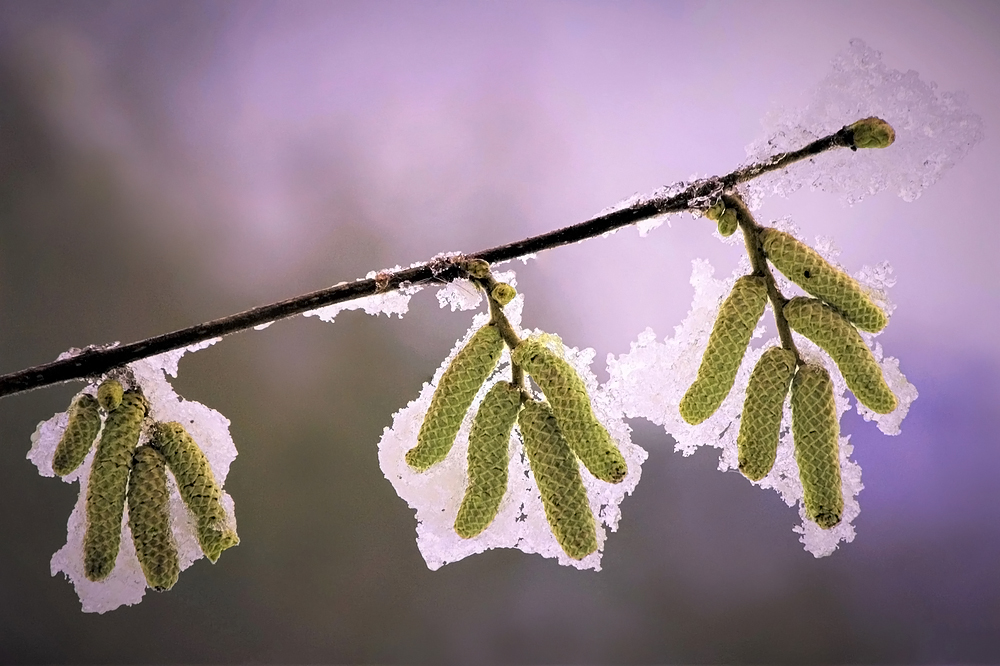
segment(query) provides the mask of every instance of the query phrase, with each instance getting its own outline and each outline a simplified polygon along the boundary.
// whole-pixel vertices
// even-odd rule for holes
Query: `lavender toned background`
[[[240,451],[229,478],[243,542],[214,565],[199,560],[171,591],[104,615],[83,615],[70,583],[49,576],[49,557],[61,546],[77,487],[40,477],[24,458],[35,423],[65,409],[78,383],[0,399],[0,662],[1000,662],[1000,368],[996,191],[1000,170],[1000,6],[993,2],[693,3],[494,3],[2,2],[0,12],[0,373],[48,361],[69,347],[146,337],[446,251],[476,250],[585,219],[634,192],[738,166],[772,102],[792,103],[827,73],[830,60],[856,36],[883,52],[888,67],[915,70],[944,90],[964,90],[985,121],[987,138],[913,204],[884,193],[847,209],[822,192],[765,201],[762,219],[791,214],[807,236],[833,235],[847,267],[889,260],[896,269],[898,309],[881,341],[921,392],[898,437],[888,438],[853,414],[843,420],[865,474],[856,541],[817,561],[797,542],[795,512],[735,474],[719,474],[710,450],[683,459],[658,427],[636,420],[634,439],[651,452],[636,494],[624,502],[621,529],[609,539],[601,573],[574,571],[515,551],[492,551],[430,573],[415,548],[413,515],[379,472],[375,445],[394,411],[412,400],[472,317],[439,310],[430,292],[417,296],[402,321],[345,312],[334,325],[300,318],[238,336],[182,360],[177,391],[225,413]],[[527,324],[560,333],[569,345],[595,347],[600,378],[607,353],[620,354],[646,325],[665,336],[688,310],[690,260],[705,256],[728,275],[739,251],[715,241],[707,224],[682,215],[641,240],[633,230],[545,254],[518,270]]]

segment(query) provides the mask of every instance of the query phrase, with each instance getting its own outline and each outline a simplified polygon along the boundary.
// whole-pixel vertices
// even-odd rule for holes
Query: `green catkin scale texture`
[[[475,333],[464,348],[460,350],[443,374],[435,391],[418,435],[418,444],[405,455],[406,462],[414,469],[423,471],[444,459],[450,451],[463,420],[475,396],[501,356],[504,346],[499,329],[493,325],[486,325]]]
[[[766,256],[779,271],[809,294],[824,301],[839,311],[859,329],[877,333],[887,325],[887,318],[883,311],[871,301],[859,284],[847,274],[831,265],[812,249],[789,234],[772,228],[764,228],[759,235]]]
[[[775,463],[784,403],[796,366],[795,353],[779,347],[771,347],[760,357],[749,379],[737,440],[739,469],[748,478],[755,481],[760,480],[769,473]]]
[[[97,395],[97,400],[101,407],[107,412],[111,412],[119,406],[122,400],[123,394],[123,389],[122,385],[119,381],[112,379],[103,381],[98,388]]]
[[[737,280],[729,297],[723,302],[703,356],[696,380],[684,395],[679,406],[681,415],[688,423],[699,424],[713,414],[729,394],[753,332],[763,313],[767,300],[766,283],[764,277],[744,276]]]
[[[843,510],[839,456],[839,430],[832,382],[826,369],[816,365],[807,364],[799,368],[792,383],[791,398],[794,450],[804,494],[804,503],[807,517],[824,529],[829,529],[840,522]]]
[[[216,482],[207,458],[181,424],[174,422],[155,424],[151,429],[150,444],[162,453],[170,470],[174,476],[182,499],[194,517],[198,540],[203,552],[212,563],[216,562],[224,550],[240,543],[237,534],[230,526],[224,509],[221,504],[222,491]]]
[[[101,581],[113,571],[119,549],[122,530],[121,526],[128,482],[134,451],[138,442],[144,418],[148,409],[148,403],[139,391],[127,391],[124,395],[120,406],[108,415],[97,449],[89,477],[86,502],[86,530],[84,540],[84,565],[86,577],[93,581]]]
[[[561,431],[571,450],[595,477],[606,482],[617,483],[623,480],[627,473],[627,464],[608,432],[593,414],[589,395],[583,382],[571,365],[537,338],[529,338],[518,345],[512,353],[512,360],[533,378],[541,389],[549,403]]]
[[[885,382],[880,368],[869,349],[853,326],[836,310],[816,299],[797,297],[792,299],[784,306],[783,313],[791,328],[808,338],[826,351],[838,366],[849,388],[863,405],[876,412],[884,414],[893,411],[897,405],[897,399]]]
[[[75,470],[83,461],[89,452],[100,429],[101,423],[98,408],[98,400],[88,394],[83,394],[75,401],[70,410],[69,418],[66,429],[57,446],[53,458],[53,471],[60,476],[65,476]]]
[[[528,460],[540,492],[547,520],[557,541],[567,555],[574,559],[580,559],[597,550],[596,530],[586,491],[581,479],[578,463],[561,432],[556,419],[548,404],[529,400],[520,413],[518,420]]]
[[[177,549],[171,532],[169,508],[169,499],[164,456],[148,444],[137,448],[134,455],[128,490],[129,525],[138,558],[148,585],[158,591],[169,590],[177,581],[180,569]]]
[[[454,525],[455,533],[464,538],[472,538],[487,528],[494,519],[507,488],[509,459],[508,455],[510,435],[520,410],[521,390],[508,382],[503,381],[496,384],[485,396],[474,419],[469,437],[468,462],[468,486]]]

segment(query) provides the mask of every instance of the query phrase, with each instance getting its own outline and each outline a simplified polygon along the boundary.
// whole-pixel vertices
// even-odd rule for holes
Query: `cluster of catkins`
[[[147,424],[148,402],[139,388],[125,390],[117,379],[108,379],[100,384],[96,397],[85,393],[80,395],[71,406],[67,427],[53,455],[53,471],[63,477],[81,465],[97,439],[97,447],[87,484],[84,548],[84,571],[87,578],[94,582],[106,579],[114,568],[120,546],[124,505],[128,502],[128,521],[138,558],[148,585],[159,591],[168,590],[177,582],[180,569],[177,549],[171,530],[166,468],[172,472],[182,498],[194,518],[198,540],[204,554],[214,563],[226,548],[239,543],[238,535],[230,526],[220,500],[222,494],[203,452],[178,422]],[[139,446],[140,439],[145,432],[146,442]]]
[[[511,380],[497,382],[482,400],[471,426],[468,451],[468,485],[453,528],[462,538],[472,538],[487,528],[496,516],[508,484],[509,443],[514,424],[518,425],[530,468],[537,483],[549,526],[562,549],[572,558],[581,559],[598,549],[595,521],[580,473],[578,460],[599,480],[618,484],[627,474],[626,462],[605,427],[595,418],[585,385],[571,365],[549,346],[558,340],[553,336],[536,336],[520,340],[501,309],[516,295],[512,286],[493,280],[487,263],[476,259],[466,267],[472,280],[487,292],[492,315],[491,321],[476,332],[443,373],[422,424],[416,445],[404,456],[409,466],[421,472],[442,461],[451,449],[463,421],[475,397],[499,361],[505,345],[511,348]],[[524,372],[532,378],[546,398],[537,401],[524,387]]]
[[[695,380],[679,404],[681,416],[691,424],[701,423],[717,410],[730,391],[752,335],[769,299],[769,282],[774,291],[772,303],[781,311],[776,318],[823,349],[835,362],[849,387],[860,403],[879,414],[894,411],[898,401],[884,380],[880,367],[857,330],[876,332],[885,327],[888,319],[854,279],[825,261],[818,253],[789,234],[772,228],[761,228],[751,221],[743,226],[750,248],[758,244],[765,258],[780,272],[813,297],[783,298],[777,290],[768,271],[762,271],[739,278],[720,309]],[[791,386],[792,432],[807,517],[825,529],[839,524],[843,510],[839,455],[839,427],[831,378],[823,366],[802,361],[793,345],[769,348],[759,359],[750,376],[737,440],[739,468],[743,474],[755,482],[768,474],[775,462],[785,399]],[[719,203],[708,210],[706,216],[717,221],[720,233],[730,236],[740,224],[740,208]]]

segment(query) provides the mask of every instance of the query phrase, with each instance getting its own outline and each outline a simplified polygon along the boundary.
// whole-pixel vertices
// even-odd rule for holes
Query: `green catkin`
[[[731,236],[737,229],[739,225],[737,213],[735,209],[727,208],[720,216],[717,223],[719,233],[724,237]]]
[[[118,408],[108,415],[97,449],[89,477],[86,502],[86,530],[84,540],[84,567],[86,577],[93,582],[105,579],[113,570],[119,549],[122,529],[122,521],[129,475],[134,452],[140,436],[143,420],[148,410],[148,403],[140,391],[131,390],[124,393],[122,401]]]
[[[177,581],[180,569],[177,549],[170,526],[169,499],[164,456],[148,444],[137,448],[134,455],[127,496],[129,515],[129,524],[137,556],[148,585],[158,591],[169,590]]]
[[[791,395],[792,423],[795,455],[803,488],[804,502],[807,518],[826,530],[840,522],[843,511],[839,454],[839,430],[832,382],[828,373],[822,366],[807,364],[799,368],[792,383]]]
[[[521,390],[509,382],[501,381],[495,385],[484,398],[474,419],[469,437],[468,462],[468,485],[454,525],[455,533],[464,538],[472,538],[487,528],[495,518],[508,483],[509,447],[510,435],[520,409]]]
[[[228,518],[221,504],[222,491],[216,482],[207,458],[182,425],[176,422],[154,424],[150,433],[150,444],[162,453],[170,470],[174,476],[182,499],[195,519],[197,537],[203,552],[212,563],[216,562],[224,550],[239,543],[239,538],[230,525]]]
[[[114,379],[108,379],[101,383],[97,392],[97,400],[100,406],[107,412],[111,412],[119,406],[122,400],[123,394],[123,388],[121,383]]]
[[[490,323],[478,330],[464,348],[460,350],[443,374],[435,391],[418,435],[418,444],[406,453],[406,461],[414,470],[423,471],[443,460],[450,451],[463,420],[475,396],[501,356],[504,346],[499,329]]]
[[[874,304],[859,284],[850,276],[830,264],[815,251],[789,234],[772,228],[765,228],[760,231],[760,239],[766,256],[779,271],[808,293],[824,301],[839,311],[859,329],[877,333],[887,325],[887,318],[884,312]]]
[[[551,408],[547,403],[529,400],[521,411],[518,420],[526,453],[540,493],[547,520],[558,543],[570,558],[579,560],[598,549],[595,522],[584,485],[580,476],[579,465],[563,435]]]
[[[795,369],[796,361],[794,352],[778,347],[771,347],[760,357],[749,379],[737,440],[739,469],[749,480],[758,481],[768,474],[775,463],[784,403]]]
[[[512,353],[512,361],[530,375],[541,389],[549,403],[563,435],[572,451],[595,477],[606,482],[617,483],[623,480],[627,473],[627,465],[621,453],[605,428],[594,416],[586,387],[574,368],[565,360],[546,346],[545,342],[538,338],[529,338],[519,344]]]
[[[681,416],[690,424],[699,424],[712,415],[720,406],[730,391],[754,330],[763,313],[767,300],[766,282],[763,277],[747,275],[737,280],[729,297],[723,302],[712,331],[695,380],[682,399],[679,406]]]
[[[88,394],[82,394],[73,404],[70,410],[67,426],[57,446],[53,456],[53,471],[60,476],[64,476],[75,470],[83,461],[89,452],[100,429],[101,423],[98,408],[98,400]]]
[[[879,365],[855,328],[836,310],[816,299],[797,297],[792,299],[784,306],[783,313],[791,328],[808,338],[827,352],[837,365],[849,388],[863,405],[878,413],[884,414],[893,411],[897,405],[897,399],[885,382]]]

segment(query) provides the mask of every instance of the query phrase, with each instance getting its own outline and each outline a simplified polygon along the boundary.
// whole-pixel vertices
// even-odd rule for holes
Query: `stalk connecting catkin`
[[[472,538],[487,528],[495,518],[508,483],[509,449],[510,436],[520,408],[521,390],[507,381],[500,381],[485,396],[474,419],[469,437],[468,462],[468,485],[454,525],[455,533],[464,538]]]
[[[418,444],[405,455],[406,462],[414,469],[423,471],[444,459],[450,451],[466,413],[477,393],[497,363],[505,346],[498,328],[490,323],[475,333],[464,348],[460,350],[443,374],[435,391],[418,435]]]
[[[784,403],[796,366],[795,354],[789,350],[773,346],[760,357],[749,379],[737,440],[739,468],[742,473],[753,481],[760,480],[769,473],[775,463]]]
[[[177,581],[180,569],[177,548],[171,531],[169,507],[169,498],[164,456],[148,444],[137,448],[134,455],[128,490],[129,525],[138,558],[148,585],[158,591],[169,590]]]
[[[239,538],[230,524],[221,502],[222,491],[216,482],[207,458],[181,424],[174,422],[153,424],[150,434],[150,444],[162,453],[170,470],[173,474],[182,498],[194,518],[198,540],[203,552],[212,563],[216,562],[224,550],[239,543]]]
[[[88,394],[81,394],[73,404],[70,410],[67,426],[57,446],[53,456],[53,471],[60,476],[65,476],[79,467],[89,452],[97,436],[101,426],[101,422],[98,407],[98,400]]]
[[[897,405],[897,399],[884,380],[881,370],[873,355],[856,330],[840,313],[819,300],[803,297],[797,297],[790,300],[783,308],[783,313],[791,328],[808,338],[827,352],[837,365],[849,388],[863,405],[876,412],[884,414],[893,411]]]
[[[808,293],[824,301],[842,313],[847,319],[861,330],[877,332],[886,327],[887,319],[883,311],[874,304],[859,284],[850,276],[827,262],[818,253],[789,234],[772,228],[763,228],[760,233],[760,239],[766,256],[779,271]]]
[[[124,390],[122,385],[118,380],[112,379],[108,379],[101,383],[98,388],[97,395],[97,400],[101,407],[107,412],[111,412],[119,406],[122,400]]]
[[[767,292],[765,278],[756,276],[743,276],[737,280],[729,297],[723,302],[712,331],[695,381],[684,395],[679,406],[681,415],[689,424],[700,424],[717,410],[729,393],[756,325],[763,313],[767,300]]]
[[[829,529],[840,522],[843,511],[839,454],[839,430],[832,382],[827,371],[822,366],[807,364],[798,369],[792,384],[791,398],[792,414],[792,426],[796,462],[798,466],[804,494],[804,503],[807,517],[824,529]]]
[[[561,431],[571,450],[594,476],[602,481],[617,483],[623,480],[627,473],[627,465],[621,453],[605,428],[594,416],[586,387],[574,368],[538,338],[529,338],[519,344],[512,353],[512,361],[530,375],[541,389],[549,403]]]
[[[122,530],[122,521],[129,475],[134,452],[140,436],[143,421],[148,409],[148,403],[140,391],[131,390],[124,393],[121,404],[108,415],[97,449],[89,477],[86,502],[87,525],[84,540],[84,565],[86,577],[92,581],[101,581],[113,571],[119,549]]]
[[[540,492],[547,520],[557,541],[567,555],[578,560],[597,550],[596,529],[588,498],[580,476],[578,463],[561,432],[559,424],[548,404],[532,400],[527,402],[521,411],[518,420],[528,460]]]

